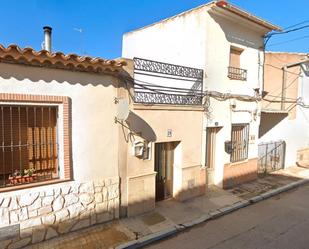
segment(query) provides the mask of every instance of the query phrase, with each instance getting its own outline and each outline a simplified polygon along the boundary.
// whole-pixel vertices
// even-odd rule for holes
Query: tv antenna
[[[81,28],[74,28],[73,30],[80,33],[80,46],[81,54],[83,55],[87,54],[86,53],[84,49],[84,30]]]

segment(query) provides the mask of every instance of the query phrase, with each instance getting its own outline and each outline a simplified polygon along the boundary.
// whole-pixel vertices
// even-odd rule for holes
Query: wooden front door
[[[174,155],[174,151],[176,144],[173,142],[167,142],[165,143],[156,143],[155,146],[155,171],[157,172],[156,179],[156,201],[158,201],[166,199],[173,196],[173,175]]]
[[[208,127],[206,131],[206,164],[207,168],[213,169],[214,167],[215,153],[216,139],[216,135],[218,131],[218,128],[216,127]]]

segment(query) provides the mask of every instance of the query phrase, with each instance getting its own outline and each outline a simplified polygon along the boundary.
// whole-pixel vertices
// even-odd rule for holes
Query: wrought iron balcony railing
[[[231,79],[246,81],[247,79],[247,70],[245,69],[238,68],[229,66],[228,69],[228,77]]]
[[[136,103],[151,104],[160,104],[183,105],[201,105],[203,97],[202,91],[203,87],[203,70],[195,68],[188,67],[155,61],[138,58],[134,58],[134,100]]]
[[[202,96],[190,95],[170,94],[166,94],[150,92],[139,92],[135,91],[135,102],[137,103],[152,104],[161,104],[182,105],[201,105],[202,103]]]

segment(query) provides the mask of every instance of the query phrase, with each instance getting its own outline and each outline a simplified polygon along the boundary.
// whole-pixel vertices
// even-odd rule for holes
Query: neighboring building
[[[12,248],[24,247],[29,244],[52,238],[62,234],[95,224],[111,220],[119,217],[119,195],[118,147],[119,127],[114,121],[117,110],[115,102],[120,84],[118,73],[122,70],[123,62],[80,56],[73,54],[52,53],[45,50],[37,52],[30,48],[22,49],[13,44],[6,48],[0,45],[0,186],[0,234],[1,248],[5,248],[9,243]]]
[[[134,93],[135,103],[132,112],[141,119],[152,129],[156,139],[152,145],[152,157],[148,160],[138,160],[130,155],[126,158],[128,162],[127,175],[127,193],[122,197],[128,202],[129,212],[134,214],[152,209],[156,199],[175,197],[183,200],[205,192],[205,184],[213,183],[225,188],[257,177],[259,115],[258,93],[263,81],[263,36],[272,30],[281,29],[224,1],[214,1],[209,3],[156,23],[125,34],[123,38],[123,57],[133,59],[136,73],[132,73],[135,82]],[[191,85],[187,81],[174,79],[166,83],[166,74],[176,77],[191,77]],[[204,91],[212,91],[214,98],[208,96],[200,100],[196,98]],[[192,75],[192,70],[202,69],[202,79],[192,77],[200,74],[198,70]],[[174,155],[174,162],[162,157],[173,157],[169,154]],[[242,101],[245,94],[251,101]],[[218,92],[226,94],[216,98]],[[140,126],[135,133],[142,132]],[[188,95],[177,97],[177,90],[179,95]],[[180,88],[187,90],[186,94]]]
[[[308,67],[309,63],[307,54],[301,53],[271,52],[266,52],[265,57],[264,75],[265,73],[264,89],[267,93],[262,104],[262,110],[260,132],[260,163],[262,170],[269,171],[279,168],[288,167],[298,164],[304,166],[309,165],[309,72]],[[268,146],[267,151],[265,146]]]
[[[126,121],[129,129],[124,129],[124,135],[127,139],[127,143],[123,142],[120,151],[120,171],[122,180],[121,203],[124,215],[131,216],[153,210],[155,206],[155,201],[173,197],[179,200],[185,200],[205,193],[206,169],[201,164],[202,152],[201,145],[204,110],[201,97],[187,97],[187,93],[176,95],[161,94],[161,92],[170,92],[162,89],[158,93],[143,91],[138,91],[129,80],[130,91],[135,101],[131,101],[131,111]],[[140,60],[128,61],[127,70],[132,81],[133,74],[137,84],[137,78],[142,77],[146,80],[153,81],[160,79],[169,84],[176,81],[182,83],[191,85],[193,78],[202,85],[203,71],[199,69],[189,69],[183,66],[169,65],[163,63]],[[160,72],[151,69],[152,65],[164,68]],[[178,71],[169,71],[169,67],[177,67]],[[187,69],[191,78],[187,78],[184,73]],[[161,102],[156,105],[152,102]],[[125,91],[124,99],[127,95]]]

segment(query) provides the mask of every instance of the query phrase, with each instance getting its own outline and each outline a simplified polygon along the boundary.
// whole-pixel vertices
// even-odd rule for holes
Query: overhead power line
[[[174,87],[170,87],[159,85],[145,81],[135,80],[127,76],[123,77],[128,88],[128,83],[132,84],[139,87],[147,91],[167,95],[171,95],[180,94],[190,96],[204,97],[208,97],[213,98],[219,101],[225,101],[231,99],[235,99],[240,101],[251,102],[257,102],[263,100],[270,103],[282,103],[282,100],[278,100],[270,99],[266,98],[259,95],[253,96],[240,94],[224,93],[219,92],[215,91],[205,91],[193,89],[180,88]],[[301,98],[296,99],[290,98],[285,98],[283,102],[298,105],[304,108],[309,108],[309,105],[304,104]],[[131,98],[134,99],[134,96],[129,92]],[[267,95],[270,97],[276,97],[271,95]],[[143,84],[137,83],[137,81],[142,83]]]
[[[295,24],[284,28],[283,30],[285,30],[296,27],[303,24],[308,23],[309,23],[309,20],[304,20],[306,21],[303,21],[299,23],[297,23]]]
[[[309,38],[309,35],[305,35],[305,36],[298,37],[293,39],[288,40],[276,43],[270,44],[267,46],[275,46],[288,43],[293,42],[295,41],[304,39]]]
[[[263,65],[268,66],[274,68],[278,70],[281,70],[282,72],[283,68],[281,67],[275,66],[271,64],[266,63]],[[298,76],[302,76],[302,74],[301,73],[297,73],[287,70],[284,71],[290,74],[292,74]]]
[[[276,35],[280,35],[289,33],[297,31],[304,29],[309,28],[309,24],[307,25],[305,25],[298,28],[290,29],[285,31],[277,32],[270,33],[265,36],[266,37],[270,37]]]
[[[309,28],[309,24],[307,25],[306,25],[296,28],[286,30],[282,31],[271,32],[265,35],[264,38],[265,39],[264,42],[264,46],[265,48],[267,44],[270,39],[271,38],[276,35],[281,35],[297,31],[304,29]],[[293,27],[300,25],[298,24],[294,24],[296,25],[292,25],[292,27],[295,26]],[[304,21],[305,24],[308,21]]]

